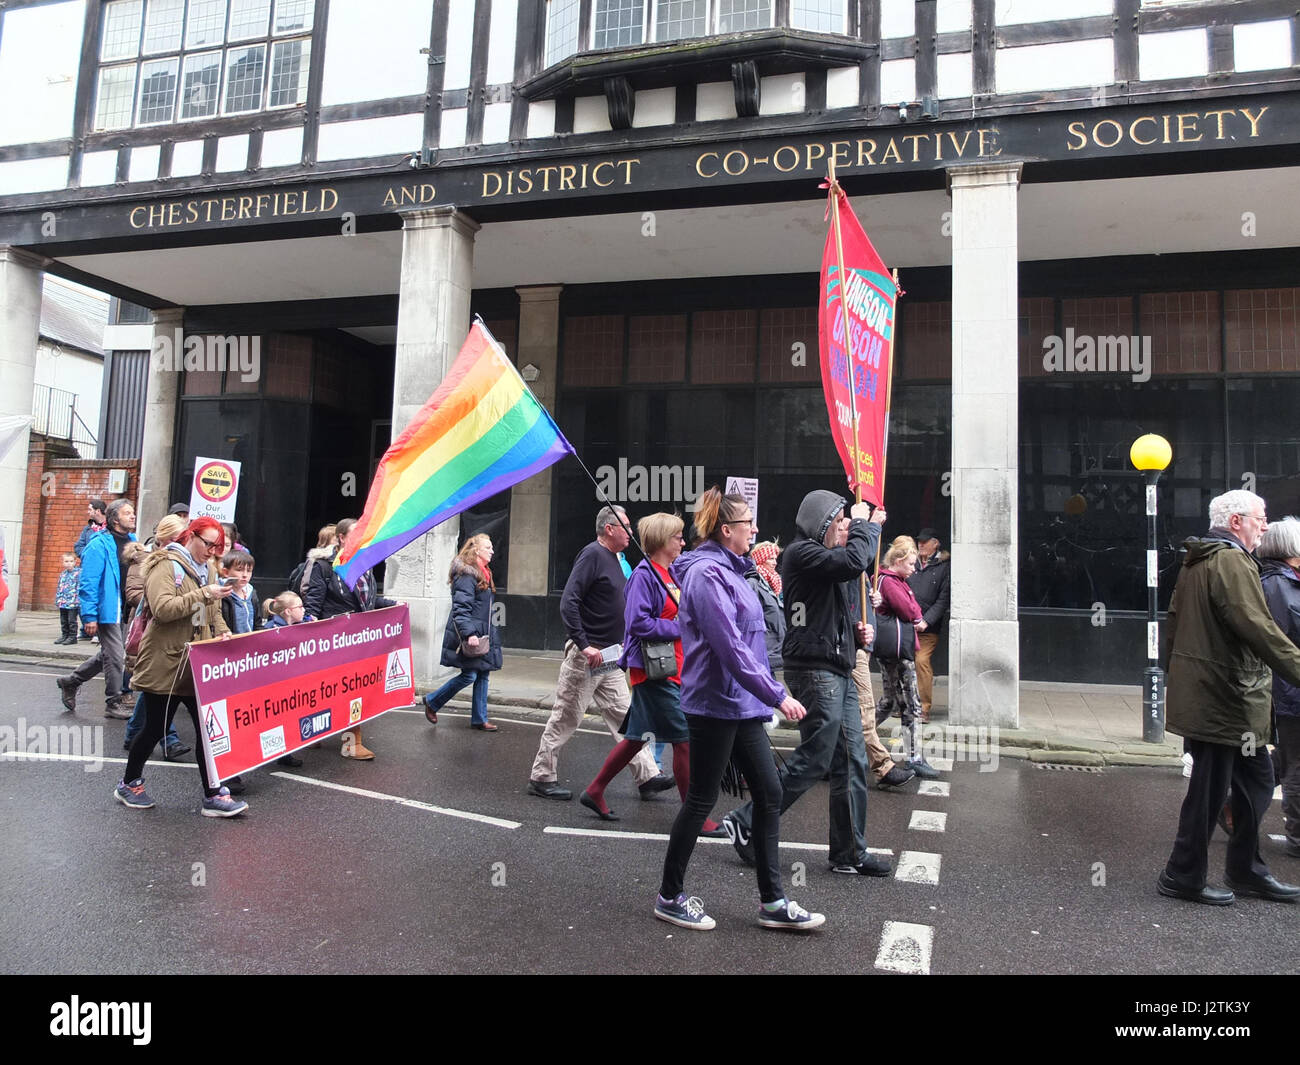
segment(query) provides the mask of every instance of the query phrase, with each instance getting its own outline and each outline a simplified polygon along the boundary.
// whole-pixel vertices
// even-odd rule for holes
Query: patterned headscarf
[[[751,550],[750,555],[761,577],[764,581],[778,597],[782,594],[782,582],[780,576],[775,567],[775,561],[781,551],[777,542],[771,541],[756,544]]]

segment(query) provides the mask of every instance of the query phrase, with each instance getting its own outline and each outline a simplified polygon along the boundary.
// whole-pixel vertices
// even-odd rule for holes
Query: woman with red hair
[[[134,687],[144,695],[146,724],[131,746],[124,777],[115,790],[115,797],[129,808],[144,809],[155,805],[144,789],[142,773],[147,757],[163,735],[180,703],[186,705],[198,737],[202,730],[185,646],[191,641],[230,635],[220,611],[220,602],[234,590],[217,582],[211,559],[220,557],[224,548],[224,534],[219,524],[208,516],[195,519],[175,541],[151,553],[144,565],[145,594],[152,617],[141,644],[134,675]],[[206,761],[201,754],[197,760],[204,791],[201,813],[209,817],[233,817],[246,811],[247,803],[232,798],[229,791],[209,780]]]

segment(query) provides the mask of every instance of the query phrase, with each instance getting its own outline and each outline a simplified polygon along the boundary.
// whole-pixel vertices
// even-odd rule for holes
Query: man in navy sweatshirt
[[[618,665],[624,633],[624,587],[626,580],[617,555],[631,543],[624,508],[606,505],[596,517],[596,539],[578,554],[562,595],[560,611],[568,637],[552,712],[543,732],[527,788],[530,795],[562,800],[572,799],[572,792],[557,783],[558,753],[579,724],[587,707],[594,702],[615,740],[622,739],[618,732],[631,702],[626,677]],[[675,779],[660,773],[653,757],[652,747],[648,744],[632,759],[630,766],[643,799],[675,785]]]

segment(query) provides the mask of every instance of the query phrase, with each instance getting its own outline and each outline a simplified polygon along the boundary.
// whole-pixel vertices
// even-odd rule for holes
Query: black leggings
[[[201,740],[201,726],[195,697],[187,695],[141,692],[145,703],[146,721],[143,729],[136,738],[130,750],[123,780],[129,782],[142,778],[142,771],[150,753],[162,738],[166,729],[170,725],[177,706],[183,704],[189,713],[195,729],[198,767],[205,796],[210,797],[217,794],[218,788],[209,780]]]
[[[754,848],[761,901],[767,904],[784,898],[778,851],[782,787],[772,759],[771,747],[761,719],[729,720],[687,714],[690,754],[690,780],[688,794],[674,822],[665,859],[660,895],[669,900],[682,893],[686,868],[702,828],[717,799],[724,770],[732,756],[746,778],[753,797],[752,843]]]

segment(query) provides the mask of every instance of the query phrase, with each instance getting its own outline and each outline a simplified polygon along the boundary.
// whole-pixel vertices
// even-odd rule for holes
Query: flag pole
[[[895,312],[889,339],[887,385],[885,411],[885,423],[882,444],[880,479],[880,495],[883,501],[884,496],[887,470],[887,456],[889,441],[890,417],[892,394],[892,382],[894,362],[893,358],[894,340],[897,330],[897,297],[899,293],[899,284],[898,271],[895,267],[891,272],[895,290]],[[883,526],[882,535],[878,539],[876,556],[875,579],[876,589],[879,590],[880,578],[880,552],[883,539]]]
[[[852,332],[846,296],[847,282],[842,241],[839,205],[839,196],[845,195],[836,178],[834,157],[829,160],[827,177],[835,238],[839,280],[839,292],[847,355],[850,410],[851,420],[849,445],[848,449],[852,456],[855,503],[863,502],[860,482],[859,415],[857,410],[852,341]],[[860,616],[864,623],[867,616],[867,580],[865,572],[859,578],[860,604]],[[878,537],[876,568],[878,575],[879,563],[879,541]],[[883,478],[880,496],[883,501]]]

